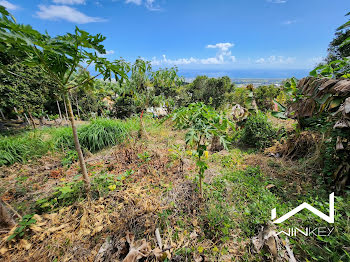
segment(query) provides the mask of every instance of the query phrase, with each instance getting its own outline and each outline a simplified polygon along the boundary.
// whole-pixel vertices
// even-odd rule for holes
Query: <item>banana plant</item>
[[[340,77],[343,78],[350,78],[349,65],[350,67],[350,59],[348,58],[343,58],[340,60],[336,60],[324,65],[320,65],[310,72],[310,76],[319,77],[323,77],[335,79]],[[350,45],[350,41],[349,39],[349,43]]]

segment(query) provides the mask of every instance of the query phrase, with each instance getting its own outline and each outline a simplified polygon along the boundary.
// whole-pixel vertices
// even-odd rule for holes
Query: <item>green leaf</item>
[[[340,48],[350,44],[350,37],[349,37],[343,41],[339,46]]]
[[[337,28],[337,32],[339,30],[342,30],[346,28],[350,27],[350,21],[347,22],[341,26]]]
[[[273,111],[275,112],[271,112],[271,115],[277,118],[282,119],[287,119],[287,118],[284,112],[279,112]]]
[[[13,239],[17,236],[17,234],[14,234],[10,235],[7,239],[7,241],[11,241]]]

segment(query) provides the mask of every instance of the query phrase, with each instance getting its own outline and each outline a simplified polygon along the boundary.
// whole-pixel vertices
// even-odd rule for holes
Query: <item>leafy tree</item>
[[[62,36],[51,37],[48,33],[42,34],[28,25],[18,24],[12,15],[10,15],[4,7],[0,6],[0,11],[1,15],[0,22],[0,35],[1,43],[0,47],[6,51],[19,57],[23,58],[23,64],[30,66],[38,66],[54,81],[57,86],[57,91],[63,94],[66,103],[73,132],[75,147],[78,153],[81,171],[88,191],[90,188],[89,178],[79,140],[70,98],[69,94],[73,90],[82,86],[89,85],[93,80],[99,76],[103,76],[103,79],[111,79],[114,74],[115,78],[127,79],[128,65],[122,60],[111,62],[97,54],[105,54],[106,51],[102,43],[106,38],[100,34],[92,35],[76,27],[73,34],[69,33]],[[80,68],[86,68],[91,65],[94,65],[94,70],[99,73],[91,78],[87,73],[76,82],[70,81],[72,75]]]
[[[188,85],[188,91],[191,95],[191,102],[202,102],[206,104],[209,104],[215,108],[218,108],[228,101],[226,99],[228,93],[232,92],[234,87],[229,77],[225,76],[220,78],[209,78],[206,76],[198,76],[192,83]]]
[[[162,95],[166,97],[167,98],[172,97],[176,95],[176,87],[181,85],[183,82],[183,78],[179,77],[178,75],[178,71],[177,67],[170,67],[172,68],[168,68],[162,69],[162,68],[152,72],[151,76],[151,80],[155,90],[155,95],[157,96]]]
[[[260,86],[254,89],[253,88],[254,97],[255,97],[258,108],[262,111],[266,111],[272,109],[273,104],[273,100],[277,98],[281,91],[280,88],[273,86],[275,85],[271,85],[269,86]]]
[[[47,75],[43,73],[40,67],[29,67],[20,63],[13,58],[12,63],[5,65],[3,64],[1,68],[5,68],[5,70],[0,70],[0,95],[2,99],[0,101],[0,107],[5,114],[10,117],[13,113],[13,109],[16,108],[19,113],[23,112],[30,116],[33,114],[36,115],[41,115],[43,110],[50,106],[52,100],[55,101],[54,98],[56,95],[54,91],[56,85]],[[0,53],[0,57],[4,55],[4,53]]]
[[[187,145],[191,146],[195,149],[192,155],[197,158],[196,164],[199,171],[199,189],[202,196],[202,181],[204,177],[204,173],[208,166],[205,160],[208,153],[207,149],[208,143],[213,136],[218,136],[221,144],[227,149],[227,139],[226,132],[232,124],[224,115],[217,112],[211,107],[204,104],[204,103],[199,102],[190,104],[188,107],[183,107],[176,110],[169,116],[174,123],[176,128],[187,130],[185,137],[185,141]]]
[[[248,106],[247,105],[247,102],[249,98],[249,90],[245,87],[236,87],[232,94],[230,98],[230,103],[234,104],[238,104],[244,107]]]
[[[153,90],[150,86],[150,81],[149,80],[151,73],[152,67],[150,62],[139,58],[135,62],[132,66],[131,75],[130,88],[130,92],[135,100],[136,104],[141,110],[140,121],[140,125],[139,136],[141,137],[143,133],[145,133],[143,118],[144,111],[147,109],[153,97]]]

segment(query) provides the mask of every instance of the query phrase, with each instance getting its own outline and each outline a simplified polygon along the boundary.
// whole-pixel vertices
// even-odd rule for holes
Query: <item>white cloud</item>
[[[80,24],[82,24],[94,22],[101,22],[105,21],[104,19],[97,17],[92,17],[88,16],[74,8],[68,6],[62,5],[48,5],[50,6],[41,5],[37,6],[39,7],[40,11],[37,11],[36,15],[37,14],[39,18],[43,19],[52,20],[64,20],[75,23]]]
[[[113,54],[116,52],[113,50],[107,50],[105,54],[99,54],[100,57],[105,57]]]
[[[285,25],[289,25],[293,24],[297,22],[296,20],[286,20],[288,21],[284,21],[283,24]]]
[[[207,45],[207,48],[218,48],[224,51],[226,51],[233,47],[235,45],[231,43],[218,43],[214,45]]]
[[[7,1],[3,0],[1,0],[0,3],[0,5],[4,6],[6,9],[11,10],[15,10],[19,8],[19,6],[13,4]]]
[[[282,4],[287,3],[287,0],[269,0],[267,1],[273,3],[278,4]]]
[[[231,56],[233,55],[229,49],[233,47],[235,45],[231,43],[217,43],[219,44],[211,45],[207,45],[206,48],[211,48],[218,49],[218,51],[215,57],[203,58],[204,59],[189,57],[191,58],[180,58],[172,60],[167,58],[164,54],[160,60],[155,57],[153,57],[152,61],[151,61],[153,65],[158,66],[162,64],[177,65],[199,64],[206,65],[215,65],[232,63],[236,61],[236,60],[235,56]]]
[[[54,3],[59,4],[73,5],[76,4],[85,4],[85,0],[53,0]]]
[[[144,4],[144,6],[148,9],[152,11],[159,11],[162,9],[157,5],[155,5],[155,0],[125,0],[125,3],[132,3],[138,5]],[[113,0],[115,1],[117,0]]]
[[[293,57],[275,56],[274,55],[266,58],[263,58],[263,57],[256,60],[255,63],[260,64],[290,64],[294,63],[296,59]]]
[[[211,48],[218,49],[218,51],[215,58],[217,62],[217,64],[221,64],[225,62],[225,60],[230,60],[228,61],[234,62],[235,60],[235,58],[232,54],[230,50],[230,48],[234,47],[234,44],[232,43],[218,43],[214,45],[207,45],[207,48]],[[216,61],[213,59],[209,59],[208,61],[209,63],[213,63]]]
[[[145,5],[149,10],[154,11],[159,11],[161,10],[159,6],[155,6],[154,4],[155,0],[146,0]]]
[[[115,53],[115,51],[113,50],[107,50],[106,53],[106,55],[111,55]]]
[[[172,59],[168,59],[167,60],[166,55],[162,55],[162,59],[160,59],[160,60],[155,57],[153,57],[151,63],[156,66],[158,66],[162,64],[177,65],[185,65],[195,63],[199,63],[199,60],[192,57],[190,58],[181,58],[173,60]]]
[[[124,2],[128,3],[132,3],[137,5],[141,5],[142,4],[142,0],[127,0]]]
[[[317,65],[324,61],[324,58],[322,57],[314,57],[309,59],[308,58],[308,62],[307,60],[308,64],[309,64],[313,66]]]

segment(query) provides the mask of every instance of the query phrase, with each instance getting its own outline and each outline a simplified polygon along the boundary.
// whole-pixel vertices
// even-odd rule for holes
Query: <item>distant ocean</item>
[[[300,69],[292,70],[260,69],[248,69],[226,70],[228,71],[222,70],[199,70],[179,69],[179,75],[183,76],[186,80],[191,81],[198,75],[205,75],[209,77],[218,77],[227,76],[233,79],[284,79],[294,77],[298,78],[302,78],[309,75],[310,70],[306,69],[302,70]]]

